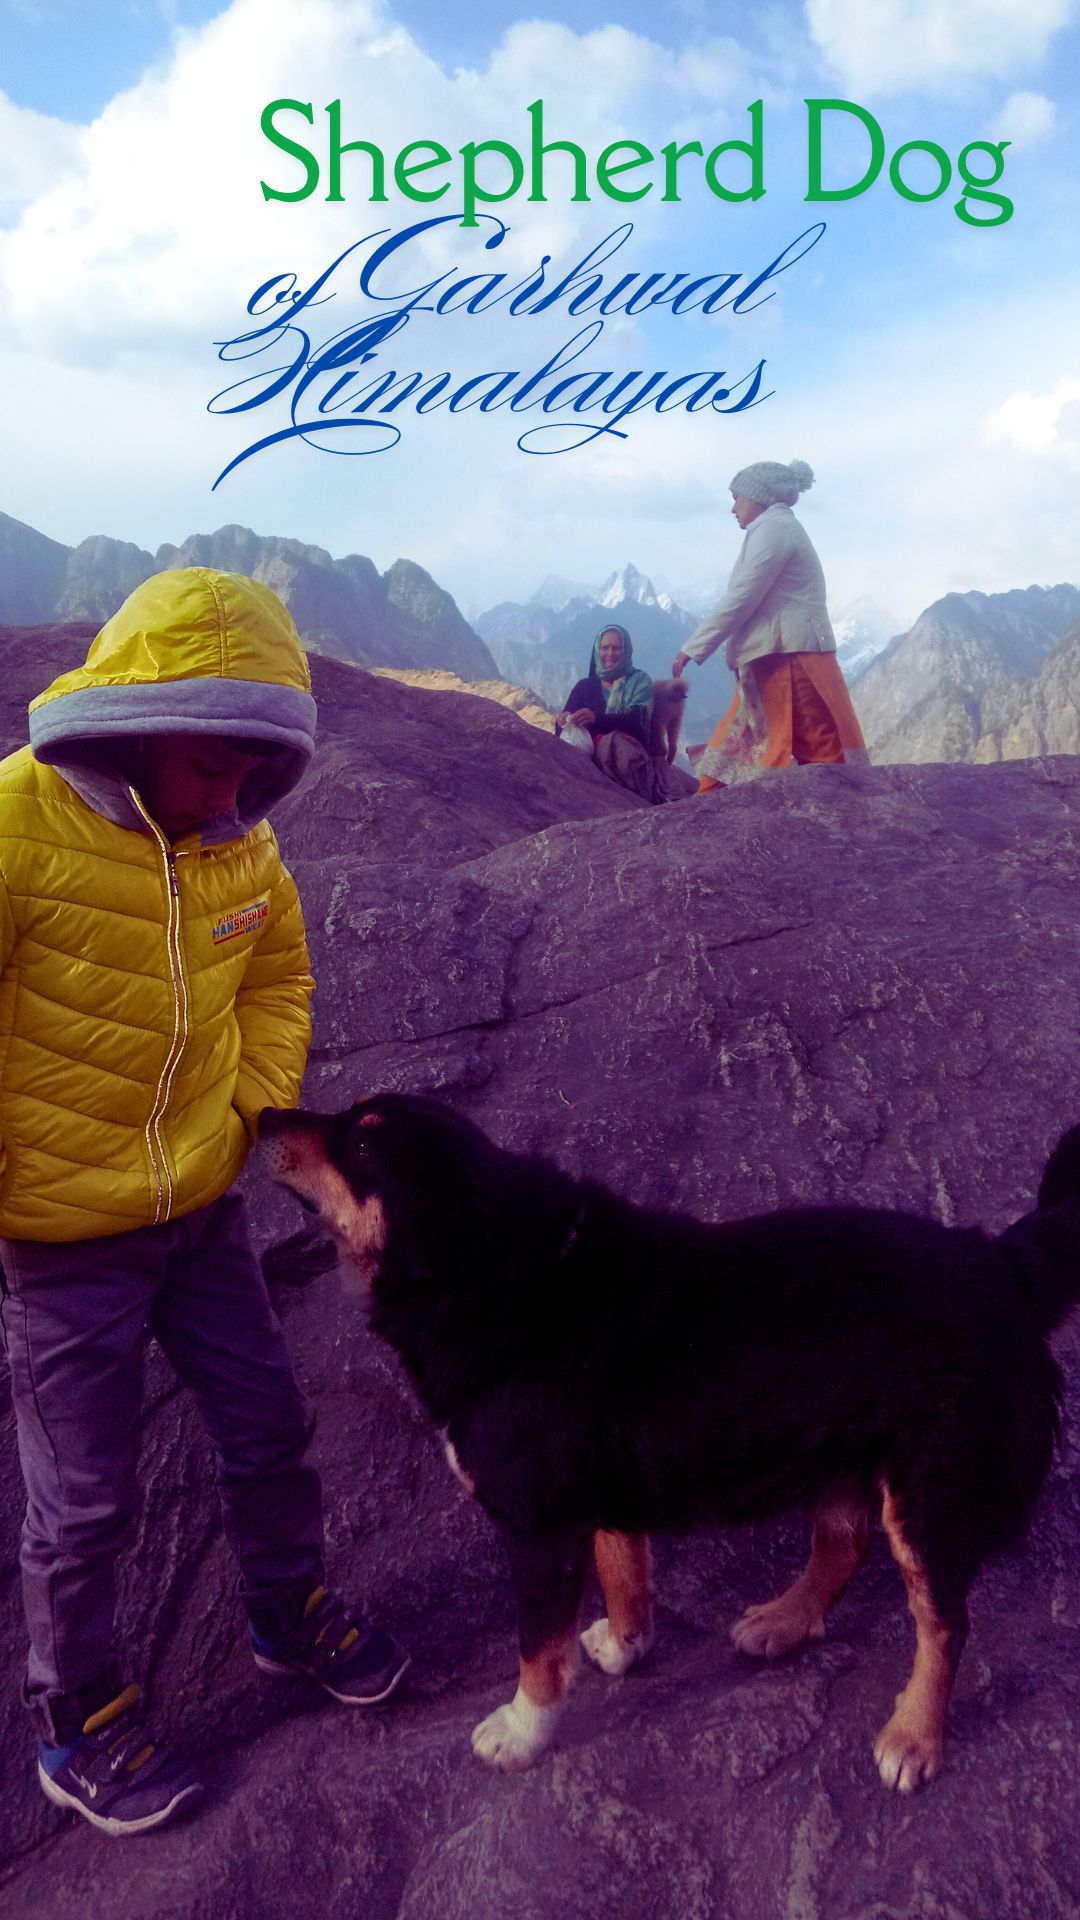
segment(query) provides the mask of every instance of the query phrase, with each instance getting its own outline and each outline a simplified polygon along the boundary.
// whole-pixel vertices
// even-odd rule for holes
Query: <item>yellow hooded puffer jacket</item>
[[[52,1242],[98,1237],[181,1216],[221,1196],[240,1171],[261,1108],[295,1104],[310,1036],[309,999],[313,988],[298,897],[264,814],[302,775],[313,748],[315,712],[307,666],[292,620],[276,596],[249,579],[198,568],[162,573],[139,587],[94,641],[85,668],[61,677],[30,706],[30,746],[0,763],[0,1236]],[[139,736],[172,732],[251,739],[274,748],[245,779],[235,813],[169,844],[121,770]]]

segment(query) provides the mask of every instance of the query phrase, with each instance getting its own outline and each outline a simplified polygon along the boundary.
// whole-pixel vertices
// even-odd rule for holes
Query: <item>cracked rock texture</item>
[[[248,1658],[213,1500],[209,1447],[159,1354],[148,1362],[142,1535],[122,1571],[121,1642],[130,1673],[150,1677],[159,1715],[203,1761],[209,1790],[194,1820],[121,1847],[53,1809],[38,1792],[17,1696],[23,1643],[14,1562],[22,1498],[9,1411],[0,1424],[0,1656],[4,1660],[1,1913],[39,1920],[121,1911],[131,1920],[226,1920],[320,1913],[340,1920],[1062,1920],[1080,1908],[1074,1760],[1080,1738],[1080,1508],[1072,1336],[1061,1341],[1072,1416],[1029,1542],[981,1572],[941,1780],[911,1800],[884,1791],[869,1749],[909,1668],[913,1638],[898,1578],[880,1536],[820,1643],[778,1664],[758,1664],[733,1652],[728,1623],[791,1578],[806,1546],[800,1520],[657,1541],[661,1631],[647,1665],[619,1681],[583,1674],[553,1753],[517,1779],[485,1771],[469,1752],[468,1729],[512,1690],[515,1660],[510,1589],[491,1528],[455,1482],[391,1355],[367,1334],[335,1277],[301,1249],[275,1292],[306,1389],[318,1402],[332,1568],[413,1650],[408,1687],[385,1711],[351,1714],[293,1684],[260,1678]],[[602,1169],[625,1194],[719,1218],[794,1202],[851,1199],[999,1227],[1029,1206],[1048,1145],[1080,1112],[1077,907],[1080,761],[1064,758],[974,767],[813,768],[680,807],[650,809],[609,786],[595,769],[497,705],[404,687],[316,659],[324,748],[313,780],[280,810],[280,834],[304,895],[320,985],[307,1102],[333,1108],[374,1087],[438,1090],[512,1147],[543,1149],[572,1170]],[[79,649],[68,634],[9,641],[3,681],[8,738],[19,737],[24,700]],[[302,1222],[254,1173],[248,1183],[261,1242],[279,1242]]]

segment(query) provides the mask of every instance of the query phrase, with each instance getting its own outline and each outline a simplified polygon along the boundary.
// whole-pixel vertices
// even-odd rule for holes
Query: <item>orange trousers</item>
[[[833,763],[867,759],[864,739],[835,653],[769,654],[742,667],[741,677],[752,675],[756,700],[747,701],[739,691],[709,739],[709,749],[718,749],[727,737],[741,705],[764,710],[766,737],[752,757],[758,770],[788,767],[792,764]],[[706,775],[699,780],[699,794],[724,786],[724,780]]]

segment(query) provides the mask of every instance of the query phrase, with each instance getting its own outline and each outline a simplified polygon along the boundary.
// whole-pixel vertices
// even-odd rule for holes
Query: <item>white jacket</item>
[[[836,641],[827,613],[824,574],[811,540],[789,506],[775,503],[754,519],[747,530],[723,600],[683,644],[682,651],[700,664],[724,642],[727,665],[734,671],[751,660],[776,653],[835,652]]]

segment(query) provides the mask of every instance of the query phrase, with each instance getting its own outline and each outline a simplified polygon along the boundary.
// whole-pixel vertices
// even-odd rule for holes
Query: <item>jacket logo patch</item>
[[[213,926],[212,939],[214,944],[224,943],[241,936],[256,932],[263,926],[268,917],[269,906],[268,899],[264,898],[255,902],[233,909],[221,917]]]

